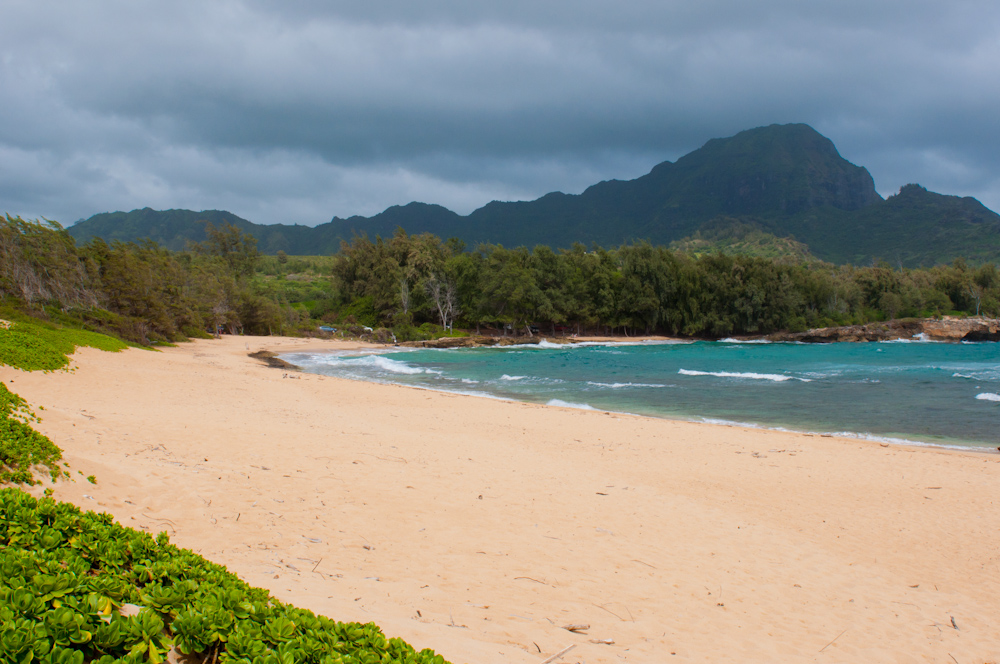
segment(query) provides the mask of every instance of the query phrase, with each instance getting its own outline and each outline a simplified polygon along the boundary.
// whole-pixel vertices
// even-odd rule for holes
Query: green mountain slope
[[[225,212],[155,211],[149,209],[96,215],[68,229],[80,241],[96,236],[127,241],[147,237],[173,249],[182,249],[186,241],[205,238],[199,220],[229,221],[257,237],[264,253],[314,254],[335,252],[342,241],[361,235],[389,237],[398,226],[413,234],[429,232],[444,238],[458,237],[471,247],[481,242],[509,245],[568,247],[575,242],[613,246],[637,240],[666,244],[694,237],[701,229],[710,233],[721,217],[755,225],[784,242],[794,256],[809,252],[818,258],[837,263],[865,263],[878,259],[908,266],[931,265],[963,256],[975,262],[1000,260],[1000,217],[973,199],[935,194],[915,185],[884,201],[877,193],[869,171],[842,158],[831,141],[803,123],[755,128],[728,138],[714,139],[674,162],[663,162],[637,180],[600,182],[577,196],[554,192],[533,201],[492,202],[464,217],[440,206],[417,203],[392,207],[373,217],[336,218],[319,226],[257,225]]]

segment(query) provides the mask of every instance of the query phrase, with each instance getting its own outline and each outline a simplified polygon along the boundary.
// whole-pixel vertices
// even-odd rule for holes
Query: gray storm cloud
[[[370,214],[413,200],[438,203],[464,214],[494,199],[530,199],[554,190],[577,192],[600,179],[637,177],[664,159],[674,159],[715,137],[774,122],[806,122],[831,138],[847,158],[870,169],[883,195],[912,180],[944,193],[976,196],[993,209],[1000,208],[997,143],[1000,132],[1000,9],[987,2],[700,2],[345,2],[230,2],[4,2],[0,11],[0,194],[0,211],[70,222],[97,212],[144,207],[225,208],[259,223],[323,223],[333,215]]]

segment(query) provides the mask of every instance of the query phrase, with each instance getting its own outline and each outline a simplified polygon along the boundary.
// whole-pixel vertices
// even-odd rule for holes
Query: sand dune
[[[529,405],[283,372],[247,358],[247,351],[344,346],[278,338],[228,338],[195,342],[157,352],[131,349],[115,355],[84,348],[74,356],[75,372],[27,374],[2,366],[0,378],[34,406],[43,406],[41,429],[64,449],[77,481],[57,484],[55,497],[114,514],[125,525],[160,532],[286,600],[341,620],[373,621],[419,648],[431,647],[454,662],[538,662],[573,643],[563,662],[753,661],[758,662],[985,662],[1000,658],[1000,455],[964,453]],[[588,624],[586,635],[562,629],[568,624]]]

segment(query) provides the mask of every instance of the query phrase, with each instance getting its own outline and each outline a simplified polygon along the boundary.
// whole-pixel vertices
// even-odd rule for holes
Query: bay
[[[700,421],[736,423],[791,430],[852,435],[883,440],[994,449],[1000,442],[1000,344],[908,342],[819,344],[724,342],[658,342],[530,345],[499,348],[393,350],[376,353],[292,353],[281,357],[311,373],[537,403]]]

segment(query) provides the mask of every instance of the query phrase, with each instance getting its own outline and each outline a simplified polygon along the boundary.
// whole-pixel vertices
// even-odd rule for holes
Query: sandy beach
[[[44,418],[37,428],[62,447],[76,481],[55,484],[55,498],[112,514],[126,526],[160,532],[286,601],[341,620],[374,621],[386,632],[459,663],[537,663],[573,644],[560,662],[990,662],[1000,660],[1000,454],[891,446],[872,442],[574,410],[333,379],[270,368],[246,356],[249,352],[347,348],[347,343],[269,337],[231,337],[196,341],[157,352],[134,349],[115,354],[82,348],[73,357],[74,372],[28,373],[0,366],[0,377]],[[568,625],[589,625],[584,634],[566,630]]]

